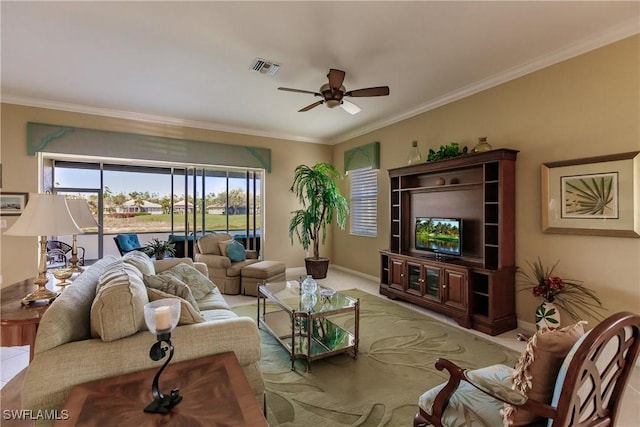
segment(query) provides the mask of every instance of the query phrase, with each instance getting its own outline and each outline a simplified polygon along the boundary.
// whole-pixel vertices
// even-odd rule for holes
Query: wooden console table
[[[68,420],[58,420],[55,426],[170,426],[236,426],[259,427],[268,425],[234,353],[228,352],[177,363],[170,363],[160,378],[160,388],[163,393],[169,393],[171,388],[179,388],[184,399],[166,415],[146,413],[142,410],[152,401],[151,386],[156,368],[82,384],[73,387],[61,413],[68,414]],[[158,369],[165,362],[159,361]]]
[[[37,288],[33,283],[34,278],[30,278],[13,284],[2,289],[0,293],[1,304],[0,319],[1,328],[0,333],[1,346],[17,346],[30,345],[30,361],[33,360],[35,339],[40,320],[49,306],[49,302],[35,302],[27,306],[22,305],[21,301],[24,297]],[[55,279],[50,278],[47,288],[53,291],[60,290],[55,287]]]

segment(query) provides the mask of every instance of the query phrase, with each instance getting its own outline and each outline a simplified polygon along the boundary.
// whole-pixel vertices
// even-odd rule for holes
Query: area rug
[[[463,367],[476,368],[498,363],[513,366],[518,356],[517,352],[461,329],[446,324],[382,298],[357,290],[347,290],[344,294],[361,299],[359,356],[355,360],[347,353],[312,362],[312,372],[306,372],[306,361],[296,361],[296,369],[292,371],[289,355],[279,343],[265,331],[261,330],[262,346],[261,364],[267,388],[267,417],[271,426],[354,426],[377,427],[412,426],[419,396],[427,390],[447,380],[446,371],[440,372],[433,366],[437,358],[444,357]],[[233,308],[237,314],[255,318],[256,308],[255,304]],[[353,330],[352,316],[340,315],[331,319],[338,324]]]

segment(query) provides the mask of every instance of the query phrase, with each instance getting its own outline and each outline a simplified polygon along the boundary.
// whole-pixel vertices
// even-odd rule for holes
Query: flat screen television
[[[462,220],[459,218],[447,218],[419,217],[415,219],[415,250],[429,251],[441,254],[457,256],[462,256]]]

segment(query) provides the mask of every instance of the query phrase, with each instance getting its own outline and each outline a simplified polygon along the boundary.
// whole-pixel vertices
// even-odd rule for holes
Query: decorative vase
[[[422,162],[421,161],[422,157],[417,145],[418,141],[416,140],[417,141],[412,141],[412,147],[409,153],[408,158],[408,165],[413,164]]]
[[[472,151],[473,153],[477,153],[484,152],[492,150],[492,146],[487,142],[487,137],[480,137],[476,146],[474,147]]]
[[[313,279],[312,275],[307,275],[307,276],[303,281],[301,285],[302,293],[305,294],[315,294],[315,293],[317,289],[317,282]]]
[[[306,293],[301,296],[301,306],[308,311],[312,310],[315,305],[317,302],[317,297],[315,293]]]
[[[552,302],[544,301],[536,310],[536,325],[538,330],[545,328],[552,330],[557,329],[560,325],[560,313],[557,307]]]

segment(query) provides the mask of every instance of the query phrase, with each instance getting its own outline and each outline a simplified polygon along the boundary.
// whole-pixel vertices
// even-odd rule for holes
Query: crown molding
[[[25,97],[2,93],[1,103],[15,104],[24,106],[58,110],[77,113],[94,115],[167,125],[216,131],[270,138],[292,140],[292,141],[324,144],[328,141],[310,137],[258,130],[249,128],[234,127],[225,125],[201,121],[188,120],[157,115],[96,107],[35,98]]]
[[[634,18],[617,27],[597,36],[585,39],[547,55],[542,56],[532,61],[512,68],[432,100],[413,109],[400,114],[359,128],[351,132],[344,133],[330,139],[329,144],[334,145],[410,118],[423,113],[488,89],[550,66],[640,33],[640,23]]]

